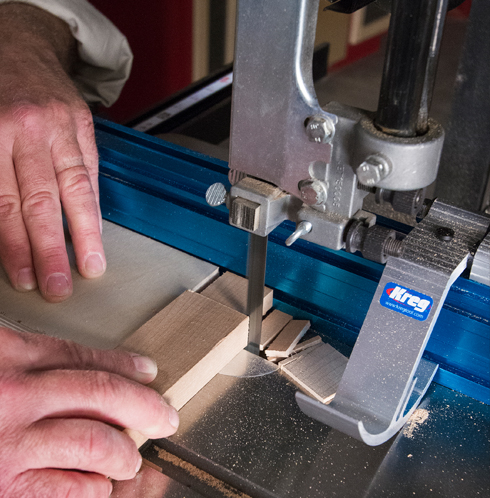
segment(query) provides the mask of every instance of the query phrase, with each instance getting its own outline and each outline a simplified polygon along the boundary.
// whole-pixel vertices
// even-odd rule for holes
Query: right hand
[[[156,365],[148,358],[134,355],[121,351],[101,351],[41,335],[16,332],[0,327],[0,488],[2,498],[24,498],[30,496],[56,498],[94,498],[109,497],[113,487],[108,477],[124,481],[134,477],[142,461],[135,443],[115,426],[137,430],[149,438],[163,438],[175,433],[178,423],[178,413],[168,406],[159,394],[140,384],[151,382],[156,374]]]

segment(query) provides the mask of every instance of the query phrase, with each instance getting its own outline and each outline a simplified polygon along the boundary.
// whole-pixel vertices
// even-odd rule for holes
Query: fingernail
[[[93,253],[87,257],[85,261],[85,270],[88,275],[93,276],[100,276],[105,270],[105,266],[102,257],[99,253]]]
[[[140,373],[152,375],[154,378],[157,374],[158,370],[157,365],[155,361],[148,357],[134,354],[132,354],[132,358],[136,369]]]
[[[47,281],[47,288],[46,290],[48,295],[62,297],[68,295],[70,292],[70,288],[69,283],[67,278],[64,274],[60,273],[55,273],[50,275]]]
[[[170,426],[171,424],[176,430],[179,426],[179,416],[177,410],[171,406],[170,405],[168,414]]]
[[[37,287],[37,283],[36,278],[34,272],[31,268],[27,267],[22,269],[18,272],[17,285],[19,290],[29,291],[34,289]]]
[[[142,465],[142,457],[140,456],[135,472],[136,475],[140,470]]]

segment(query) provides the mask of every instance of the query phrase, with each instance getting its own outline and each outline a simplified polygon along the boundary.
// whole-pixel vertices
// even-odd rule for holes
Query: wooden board
[[[222,304],[240,312],[247,315],[247,302],[248,280],[230,272],[226,272],[202,291],[201,294]],[[264,298],[263,315],[272,308],[273,300],[273,293],[272,289],[266,287],[264,291]]]
[[[103,225],[103,239],[107,260],[107,271],[102,277],[95,279],[83,279],[75,268],[75,258],[71,241],[67,240],[74,289],[72,297],[61,303],[53,304],[45,302],[38,291],[19,293],[10,286],[4,271],[0,267],[0,313],[4,325],[27,331],[38,331],[65,339],[70,339],[87,346],[108,349],[116,348],[132,333],[153,317],[159,311],[188,289],[199,291],[202,284],[217,276],[217,267],[166,245],[104,220]]]
[[[263,351],[281,331],[292,319],[291,315],[284,313],[277,309],[273,310],[264,320],[263,319],[260,346],[260,350]]]
[[[330,345],[326,344],[321,345],[308,349],[280,363],[281,370],[297,384],[309,394],[324,403],[328,402],[334,397],[348,361],[348,359]]]
[[[268,357],[285,357],[289,356],[296,345],[310,327],[310,322],[307,320],[291,320],[280,333],[265,352]]]
[[[167,402],[178,410],[198,392],[235,356],[247,345],[248,335],[248,317],[202,295],[190,291],[186,291],[139,329],[122,344],[123,349],[152,357],[158,364],[158,374],[150,386],[163,395]]]

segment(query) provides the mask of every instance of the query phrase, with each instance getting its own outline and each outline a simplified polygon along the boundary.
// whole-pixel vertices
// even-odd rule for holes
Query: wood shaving
[[[410,418],[405,425],[403,431],[403,435],[407,437],[412,439],[414,437],[414,433],[427,419],[430,413],[426,410],[420,408],[415,410]]]
[[[158,453],[158,457],[176,467],[180,468],[192,477],[220,492],[223,497],[230,498],[251,498],[250,496],[237,490],[234,488],[197,467],[162,449],[157,446],[154,446]]]

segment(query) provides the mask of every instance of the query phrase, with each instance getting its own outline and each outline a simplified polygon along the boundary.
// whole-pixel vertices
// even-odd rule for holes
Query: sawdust
[[[405,425],[403,431],[403,435],[411,439],[414,437],[414,432],[416,432],[421,425],[428,419],[429,413],[426,409],[419,408],[415,410],[410,418]]]
[[[192,477],[197,479],[201,482],[217,490],[223,497],[230,498],[251,498],[250,496],[233,488],[222,481],[203,471],[197,467],[158,447],[159,446],[154,446],[158,453],[159,458],[183,470]]]

